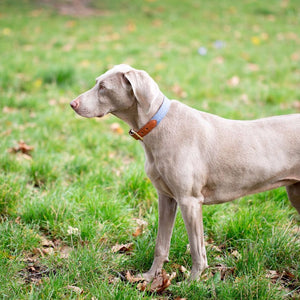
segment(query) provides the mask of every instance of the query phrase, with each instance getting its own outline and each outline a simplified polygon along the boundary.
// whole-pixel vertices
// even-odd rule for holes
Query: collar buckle
[[[136,140],[140,140],[143,141],[143,137],[138,134],[135,130],[131,129],[129,131],[129,135],[136,139]]]

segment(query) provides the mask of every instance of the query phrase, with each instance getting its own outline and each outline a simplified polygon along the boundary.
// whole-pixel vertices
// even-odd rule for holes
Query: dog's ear
[[[150,111],[153,103],[159,94],[160,91],[158,86],[155,82],[145,71],[135,70],[130,70],[124,74],[124,76],[128,81],[130,84],[136,99],[142,108],[147,115]]]

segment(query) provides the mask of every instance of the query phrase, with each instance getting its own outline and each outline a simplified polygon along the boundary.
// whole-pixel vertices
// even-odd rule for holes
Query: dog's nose
[[[74,110],[78,108],[79,107],[79,103],[78,99],[74,99],[76,100],[71,101],[70,105]]]

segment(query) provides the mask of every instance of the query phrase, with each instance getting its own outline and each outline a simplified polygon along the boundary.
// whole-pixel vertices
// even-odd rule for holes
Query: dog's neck
[[[141,106],[141,104],[140,106],[136,100],[133,105],[129,108],[125,110],[113,112],[112,114],[113,114],[127,123],[131,128],[138,129],[145,125],[155,114],[159,109],[163,102],[165,95],[161,92],[160,92],[148,112],[145,112]]]

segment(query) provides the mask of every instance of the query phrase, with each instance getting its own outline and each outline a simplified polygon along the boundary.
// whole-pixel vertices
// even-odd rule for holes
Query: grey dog
[[[164,262],[168,261],[169,248],[177,207],[180,207],[188,234],[192,259],[191,281],[198,279],[203,270],[208,267],[204,239],[202,213],[202,205],[222,203],[247,195],[285,186],[292,205],[300,212],[300,114],[296,114],[272,117],[249,121],[240,121],[225,119],[218,116],[196,110],[175,100],[168,100],[155,82],[145,71],[137,70],[127,65],[118,65],[97,78],[95,86],[72,101],[70,105],[82,117],[101,117],[110,113],[125,121],[133,128],[129,133],[143,145],[146,157],[145,168],[146,172],[158,192],[159,200],[159,225],[153,264],[150,270],[142,276],[149,281],[162,269]]]

